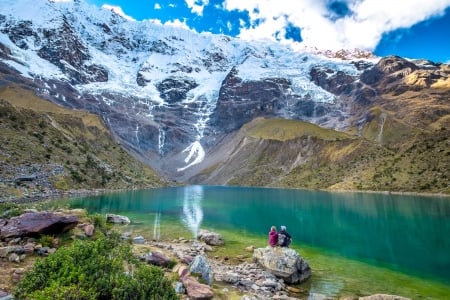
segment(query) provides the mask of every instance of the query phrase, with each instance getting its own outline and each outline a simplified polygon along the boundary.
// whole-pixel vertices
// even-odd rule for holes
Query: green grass
[[[258,118],[246,125],[244,127],[248,135],[257,138],[285,141],[305,136],[311,136],[330,141],[345,139],[353,139],[354,137],[346,133],[328,129],[306,122],[296,120],[280,119],[276,118],[266,119]]]

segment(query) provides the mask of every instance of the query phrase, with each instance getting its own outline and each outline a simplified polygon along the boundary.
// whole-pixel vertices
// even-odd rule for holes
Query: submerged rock
[[[253,260],[260,265],[266,270],[276,276],[283,279],[286,283],[301,283],[307,280],[311,275],[311,270],[307,262],[301,257],[299,253],[292,249],[281,247],[272,247],[268,246],[265,248],[258,248],[254,250],[253,256]]]

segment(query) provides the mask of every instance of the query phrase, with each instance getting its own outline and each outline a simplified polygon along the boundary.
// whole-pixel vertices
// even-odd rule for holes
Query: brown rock
[[[182,277],[182,282],[190,299],[197,300],[208,300],[213,298],[214,294],[212,289],[207,285],[199,283],[196,279],[190,276],[184,276],[186,277]]]
[[[78,222],[78,217],[74,215],[66,215],[49,212],[29,212],[16,217],[11,218],[6,224],[0,227],[0,238],[9,238],[33,235],[42,234],[58,234],[69,230],[76,226]]]
[[[23,273],[26,271],[22,268],[18,268],[16,269],[15,269],[12,275],[12,280],[14,283],[18,283],[21,279],[23,275]]]
[[[161,267],[167,266],[171,259],[162,253],[157,251],[153,251],[153,252],[145,254],[140,258],[150,264],[158,266],[163,266]]]
[[[34,252],[35,244],[36,243],[29,242],[28,243],[24,245],[24,249],[25,253],[30,254]]]

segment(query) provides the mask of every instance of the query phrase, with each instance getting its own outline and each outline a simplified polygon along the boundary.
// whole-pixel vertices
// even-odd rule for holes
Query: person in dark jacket
[[[280,232],[278,234],[278,245],[282,247],[289,247],[292,241],[292,239],[290,235],[286,230],[286,226],[282,226],[279,228],[281,228]]]
[[[269,233],[269,237],[268,242],[270,246],[277,246],[278,238],[278,234],[275,226],[272,226]]]

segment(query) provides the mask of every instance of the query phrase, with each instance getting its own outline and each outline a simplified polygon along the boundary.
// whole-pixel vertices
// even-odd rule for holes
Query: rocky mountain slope
[[[100,116],[116,138],[125,148],[162,174],[178,181],[202,183],[277,185],[297,187],[417,190],[418,186],[409,181],[413,176],[399,175],[394,177],[398,160],[405,164],[404,174],[420,169],[423,175],[434,167],[432,163],[417,167],[418,159],[430,156],[440,160],[433,174],[420,180],[421,191],[448,191],[448,157],[450,105],[450,65],[424,61],[413,61],[393,56],[379,59],[361,51],[341,51],[335,54],[318,51],[295,52],[285,46],[264,42],[245,42],[224,36],[197,33],[146,21],[133,23],[108,10],[100,10],[79,0],[68,2],[5,0],[0,6],[0,67],[4,75],[0,86],[24,83],[39,96],[71,109],[84,109]],[[254,136],[247,130],[255,126],[270,130],[289,131],[298,125],[300,131],[292,139],[284,140],[270,134]],[[304,121],[298,123],[275,121],[268,125],[259,117]],[[302,131],[306,126],[305,121],[321,127],[312,134]],[[422,148],[426,140],[425,152],[409,151],[401,158],[396,157],[411,147]],[[335,137],[330,140],[316,134],[325,128]],[[388,176],[375,175],[387,168]],[[412,163],[413,171],[407,171],[406,163]],[[264,162],[272,157],[278,157],[268,165]],[[321,180],[325,173],[331,179]],[[336,171],[328,172],[325,165]]]
[[[103,122],[98,116],[82,111],[66,109],[34,96],[33,92],[16,84],[16,86],[0,87],[0,202],[10,199],[23,199],[46,196],[54,196],[66,192],[77,192],[81,190],[104,189],[124,189],[157,187],[169,184],[147,166],[130,155],[116,142]]]

